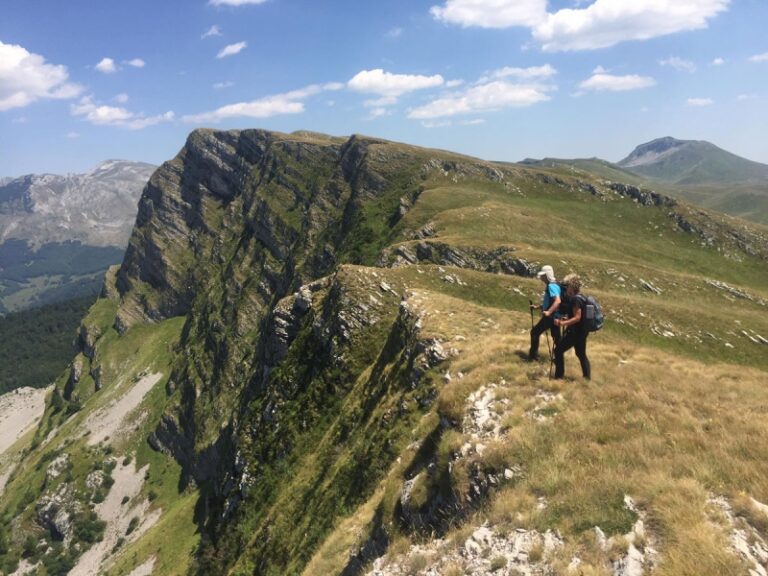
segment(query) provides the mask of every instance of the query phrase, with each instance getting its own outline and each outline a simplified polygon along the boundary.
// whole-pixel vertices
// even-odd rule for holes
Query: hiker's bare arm
[[[576,304],[573,308],[571,317],[566,320],[560,319],[555,319],[555,324],[562,327],[567,327],[579,323],[581,320],[582,315],[582,311],[580,307]]]

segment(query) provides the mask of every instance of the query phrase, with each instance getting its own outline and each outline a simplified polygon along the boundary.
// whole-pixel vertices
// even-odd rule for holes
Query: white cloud
[[[146,65],[145,61],[139,58],[136,58],[125,62],[130,66],[138,68],[142,68]]]
[[[244,41],[228,45],[223,48],[219,52],[216,57],[220,59],[233,55],[237,54],[247,47],[247,42]]]
[[[391,29],[387,32],[385,36],[388,38],[392,39],[396,39],[402,36],[404,29],[401,27],[396,27]]]
[[[77,97],[82,91],[82,87],[76,84],[68,82],[69,78],[67,68],[61,65],[48,64],[43,57],[29,52],[19,45],[5,44],[0,41],[0,112],[14,108],[24,107],[40,99],[67,99]]]
[[[343,88],[343,84],[337,83],[327,83],[322,85],[316,84],[282,94],[268,96],[248,102],[236,103],[224,106],[212,111],[193,115],[188,115],[181,118],[184,122],[197,124],[216,123],[229,118],[243,117],[252,118],[266,118],[279,115],[304,113],[305,109],[303,100],[326,91],[334,91]]]
[[[459,122],[459,124],[465,126],[469,126],[480,125],[486,123],[486,120],[481,118],[477,118],[479,119],[475,119],[463,121]]]
[[[115,126],[133,130],[141,129],[164,122],[172,121],[176,115],[171,111],[151,117],[133,113],[124,108],[97,104],[93,100],[92,96],[85,96],[78,103],[71,106],[71,115],[76,116],[81,116],[91,124],[100,125]]]
[[[119,93],[121,94],[117,94],[113,99],[117,102],[123,104],[128,102],[129,98],[128,94],[124,93]]]
[[[484,83],[492,79],[502,79],[512,77],[525,80],[551,77],[557,74],[557,70],[547,63],[546,65],[541,66],[524,68],[512,67],[506,67],[493,71],[490,75],[481,78],[477,83]]]
[[[740,101],[745,101],[752,100],[757,98],[757,94],[741,94],[737,96],[736,100],[742,102]]]
[[[564,9],[548,15],[546,21],[533,28],[533,37],[540,42],[544,51],[588,50],[609,47],[628,40],[645,40],[678,32],[705,28],[709,20],[728,8],[730,0],[597,0],[585,9]]]
[[[452,94],[438,98],[426,105],[410,110],[408,117],[414,119],[428,119],[466,114],[472,114],[495,111],[511,107],[524,107],[549,100],[548,92],[555,88],[551,86],[541,85],[528,85],[514,84],[499,80],[472,87],[463,92]]]
[[[718,57],[714,59],[713,60],[711,64],[711,65],[716,66],[720,66],[724,64],[725,64],[725,60],[723,58],[719,57]]]
[[[679,57],[672,56],[666,59],[659,60],[659,64],[664,67],[670,67],[678,71],[692,73],[696,71],[696,66],[693,62]]]
[[[377,99],[367,100],[364,102],[364,106],[369,107],[382,107],[391,106],[397,103],[397,97],[393,96],[383,96]]]
[[[71,131],[67,133],[66,136],[68,139],[76,139],[80,137],[80,134],[74,131]]]
[[[547,52],[578,50],[590,50],[609,47],[624,41],[644,40],[679,32],[705,28],[710,20],[727,9],[731,0],[597,0],[584,8],[569,8],[547,13],[547,0],[444,0],[444,6],[433,6],[430,11],[434,18],[446,23],[487,28],[504,28],[519,26],[530,28],[534,38]]]
[[[452,122],[448,120],[443,121],[422,121],[421,124],[424,128],[430,129],[437,128],[448,127],[452,125]]]
[[[653,78],[636,75],[630,75],[618,76],[596,71],[590,78],[582,82],[579,86],[580,89],[588,91],[630,91],[653,86],[657,83]],[[600,67],[599,70],[604,70]]]
[[[209,0],[209,4],[215,6],[232,6],[255,5],[264,3],[268,0]]]
[[[768,52],[764,53],[751,56],[749,59],[750,62],[757,63],[768,62]]]
[[[347,86],[351,89],[358,92],[372,93],[395,98],[412,91],[444,85],[444,78],[439,75],[428,76],[418,75],[392,74],[381,69],[361,71],[347,82]]]
[[[391,112],[385,108],[381,107],[379,108],[374,108],[374,109],[370,111],[369,118],[373,119],[389,115],[391,114]]]
[[[213,84],[212,86],[213,88],[218,90],[223,89],[234,86],[234,82],[230,81],[225,81],[227,82],[218,82]]]
[[[112,58],[105,57],[99,62],[95,66],[96,70],[106,74],[110,74],[116,72],[117,70],[116,64]]]
[[[220,27],[217,25],[212,25],[208,30],[201,35],[201,40],[209,37],[221,36],[222,34]]]
[[[454,88],[462,85],[465,83],[464,80],[460,79],[456,79],[452,80],[446,81],[445,86],[448,88]]]
[[[710,106],[714,104],[713,100],[709,98],[689,98],[686,102],[687,106],[696,107],[703,107]]]
[[[547,16],[547,0],[445,0],[444,6],[432,6],[430,12],[434,18],[448,24],[456,24],[466,27],[475,26],[485,28],[505,28],[515,26],[534,26],[540,24]]]

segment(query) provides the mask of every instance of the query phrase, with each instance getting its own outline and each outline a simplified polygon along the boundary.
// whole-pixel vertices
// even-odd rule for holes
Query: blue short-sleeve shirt
[[[545,310],[549,309],[556,297],[561,297],[561,291],[560,287],[557,283],[549,282],[544,292],[544,296],[542,305],[542,309]]]

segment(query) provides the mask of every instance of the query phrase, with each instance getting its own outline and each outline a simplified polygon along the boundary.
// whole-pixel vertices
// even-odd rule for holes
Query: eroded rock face
[[[40,498],[36,505],[37,520],[40,525],[50,531],[54,539],[66,541],[71,537],[74,517],[79,509],[79,503],[75,500],[70,486],[63,482],[53,494],[47,494]]]

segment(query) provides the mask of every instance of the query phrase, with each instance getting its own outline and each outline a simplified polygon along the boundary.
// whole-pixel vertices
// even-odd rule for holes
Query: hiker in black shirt
[[[588,333],[586,325],[584,312],[586,301],[580,294],[581,284],[580,278],[575,274],[571,274],[565,277],[564,282],[567,288],[567,294],[572,305],[569,318],[558,318],[554,320],[555,325],[566,328],[565,333],[555,347],[554,355],[555,359],[555,379],[564,378],[564,355],[566,351],[573,347],[581,365],[583,377],[587,379],[591,378],[590,362],[586,354],[586,348]]]

